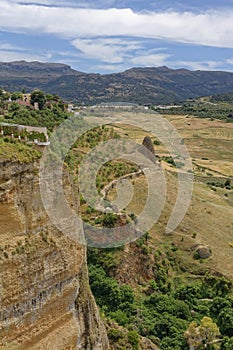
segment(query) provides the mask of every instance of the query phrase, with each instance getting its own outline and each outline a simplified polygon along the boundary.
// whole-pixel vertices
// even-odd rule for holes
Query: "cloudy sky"
[[[97,3],[91,0],[86,1],[70,0],[0,0],[0,61],[13,61],[18,60],[52,62],[59,62],[71,65],[74,69],[86,72],[110,73],[122,71],[131,67],[160,66],[165,65],[172,68],[184,67],[189,69],[222,70],[233,71],[233,0],[204,0],[183,0],[144,1],[138,0],[98,0]]]

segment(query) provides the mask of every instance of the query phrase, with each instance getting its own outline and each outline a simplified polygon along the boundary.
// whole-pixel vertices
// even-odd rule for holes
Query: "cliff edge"
[[[0,292],[0,350],[7,350],[59,350],[88,349],[105,350],[109,348],[106,331],[101,321],[96,304],[89,288],[85,248],[69,239],[51,225],[41,202],[39,187],[38,170],[38,162],[22,163],[15,161],[0,161]]]

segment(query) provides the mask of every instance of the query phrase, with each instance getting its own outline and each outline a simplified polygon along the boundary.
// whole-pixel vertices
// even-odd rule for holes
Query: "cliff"
[[[7,162],[2,161],[0,165],[0,299],[0,349],[37,350],[108,349],[108,341],[105,329],[100,319],[97,307],[89,288],[86,261],[85,247],[73,242],[51,225],[44,209],[40,198],[37,162],[31,163]]]

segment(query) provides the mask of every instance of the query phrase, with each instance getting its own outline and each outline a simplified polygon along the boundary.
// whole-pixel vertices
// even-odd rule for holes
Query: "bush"
[[[104,216],[103,220],[102,221],[104,227],[114,227],[118,219],[118,216],[116,214],[110,213],[106,213]]]
[[[119,341],[119,340],[124,338],[124,334],[121,330],[115,329],[111,329],[108,331],[108,335],[109,339],[114,341],[115,342]]]
[[[118,310],[114,312],[110,312],[109,311],[108,316],[115,321],[120,325],[125,327],[128,323],[129,325],[129,318],[126,314],[126,313],[121,310]]]
[[[140,340],[139,334],[134,330],[132,330],[128,332],[128,342],[133,346],[131,347],[135,350],[138,350],[139,348],[139,338]]]
[[[114,278],[108,277],[106,273],[102,267],[98,267],[90,264],[89,269],[89,275],[90,285],[93,293],[96,299],[97,303],[105,312],[105,313],[118,322],[122,322],[120,324],[124,325],[128,324],[129,320],[132,310],[132,305],[134,301],[134,295],[132,290],[130,286],[124,285],[120,285]]]

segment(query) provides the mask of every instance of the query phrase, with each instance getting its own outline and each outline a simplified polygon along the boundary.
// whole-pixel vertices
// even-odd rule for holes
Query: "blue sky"
[[[179,68],[233,71],[233,0],[207,0],[203,3],[199,0],[174,1],[166,0],[161,1],[121,0],[101,0],[97,3],[93,1],[57,0],[0,0],[0,61],[13,61],[18,60],[50,62],[59,62],[71,65],[74,69],[85,72],[110,73],[122,71],[132,67],[160,66],[165,65],[172,68]]]

